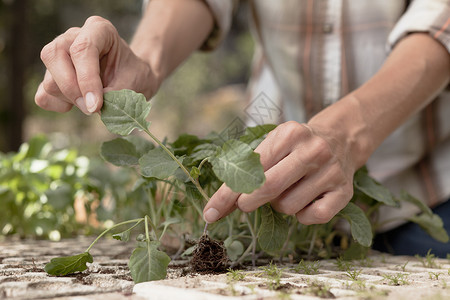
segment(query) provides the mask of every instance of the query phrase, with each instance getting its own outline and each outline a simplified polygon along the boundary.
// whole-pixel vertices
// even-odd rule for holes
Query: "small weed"
[[[230,268],[227,273],[227,282],[231,282],[240,281],[244,279],[246,275],[245,273],[244,273],[240,270],[234,270]]]
[[[344,274],[346,275],[351,279],[355,281],[358,281],[359,280],[359,276],[361,275],[362,270],[346,270],[348,271]]]
[[[335,264],[338,270],[341,271],[348,271],[350,269],[351,265],[351,263],[350,262],[343,259],[343,258],[340,257],[336,259]]]
[[[407,278],[410,275],[408,274],[403,273],[399,273],[394,275],[384,274],[383,277],[387,280],[388,280],[390,285],[397,286],[410,284]]]
[[[306,294],[314,295],[314,296],[322,298],[335,298],[335,295],[330,291],[330,287],[326,285],[323,283],[317,281],[313,281],[311,282],[310,282],[308,287],[306,290]]]
[[[405,272],[406,272],[406,265],[410,262],[408,261],[406,262],[404,262],[406,263],[401,266],[399,266],[402,271]]]
[[[383,263],[387,263],[385,255],[381,255],[381,262]]]
[[[374,261],[368,257],[367,257],[363,259],[362,258],[359,262],[359,265],[363,267],[372,268],[373,266]]]
[[[269,289],[271,290],[275,290],[279,288],[281,283],[280,284],[282,273],[283,275],[283,269],[279,269],[276,265],[271,262],[268,266],[259,267],[262,269],[264,273],[267,277],[268,282],[267,283]]]
[[[294,271],[298,273],[303,273],[307,275],[313,275],[318,273],[318,270],[320,266],[320,262],[318,261],[310,262],[306,262],[302,259],[298,264],[298,265],[293,268]]]
[[[428,272],[429,276],[429,277],[431,280],[436,279],[434,280],[439,280],[439,276],[443,274],[444,273],[438,272],[440,273],[434,272]]]
[[[415,255],[416,258],[421,262],[424,267],[429,268],[440,268],[440,266],[435,262],[436,258],[436,256],[435,255],[431,253],[431,249],[429,249],[425,257],[421,257],[420,255]]]

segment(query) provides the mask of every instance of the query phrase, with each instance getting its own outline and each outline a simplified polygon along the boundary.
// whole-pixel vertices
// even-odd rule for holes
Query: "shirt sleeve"
[[[426,32],[443,44],[450,53],[450,0],[413,0],[407,10],[395,25],[388,38],[388,48],[391,49],[404,37],[410,33],[417,32]]]
[[[211,33],[200,48],[202,50],[211,50],[217,47],[221,42],[227,34],[230,28],[231,24],[234,0],[204,0],[209,7],[213,15],[214,19],[214,27]]]

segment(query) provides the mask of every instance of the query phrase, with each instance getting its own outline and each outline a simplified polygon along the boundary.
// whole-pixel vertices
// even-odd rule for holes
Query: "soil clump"
[[[226,250],[222,241],[217,241],[212,239],[205,233],[200,239],[195,249],[194,249],[192,257],[190,261],[190,266],[192,271],[203,274],[211,274],[222,273],[226,271],[229,261]]]

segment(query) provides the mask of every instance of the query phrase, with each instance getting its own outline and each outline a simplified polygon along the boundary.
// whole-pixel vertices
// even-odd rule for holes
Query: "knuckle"
[[[56,43],[57,42],[53,41],[52,42],[44,46],[42,50],[41,51],[40,56],[41,60],[45,63],[53,60],[55,56],[56,48]]]
[[[237,203],[237,205],[238,209],[242,211],[242,212],[249,213],[253,211],[254,210],[251,206],[244,202],[238,200]]]
[[[323,224],[329,222],[334,216],[334,214],[332,210],[327,206],[316,202],[316,205],[315,205],[313,210],[312,211],[313,217],[316,221],[317,224]]]
[[[280,125],[280,128],[284,134],[287,138],[297,138],[303,135],[305,130],[306,129],[297,122],[293,121],[289,121]]]
[[[70,46],[69,51],[71,56],[74,57],[79,56],[86,52],[91,46],[92,48],[92,42],[86,37],[81,38],[83,39],[77,40]]]
[[[270,203],[274,210],[275,210],[278,212],[288,215],[292,215],[296,213],[294,212],[292,206],[285,203],[285,201],[275,201]]]

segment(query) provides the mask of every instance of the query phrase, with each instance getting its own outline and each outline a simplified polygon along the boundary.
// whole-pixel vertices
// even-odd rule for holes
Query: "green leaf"
[[[139,136],[133,135],[128,136],[123,138],[134,145],[138,156],[140,157],[147,153],[149,151],[155,148],[155,145],[151,142],[150,141]]]
[[[179,166],[162,148],[156,148],[151,150],[146,154],[139,159],[139,163],[141,170],[142,175],[146,177],[154,177],[160,179],[165,179],[169,177],[175,173]],[[183,160],[179,158],[180,162]]]
[[[161,234],[160,233],[160,237],[164,236],[164,235],[166,231],[169,226],[175,224],[180,223],[184,220],[180,218],[171,217],[173,218],[169,218],[159,225],[159,227],[163,227],[163,230]]]
[[[134,250],[130,258],[129,263],[129,268],[134,282],[137,283],[155,280],[160,280],[165,278],[167,274],[167,267],[170,261],[170,257],[165,253],[157,249],[160,243],[156,241],[152,241],[147,243],[139,243],[138,247]]]
[[[191,168],[190,175],[193,179],[197,179],[201,174],[201,171],[196,167],[194,166]]]
[[[402,190],[399,200],[402,201],[408,202],[415,205],[416,206],[421,209],[421,211],[429,215],[432,215],[433,213],[431,209],[424,203],[418,199],[414,197],[405,191]]]
[[[229,255],[230,260],[235,261],[243,254],[244,250],[244,246],[241,242],[237,240],[233,240],[233,238],[232,237],[228,237],[226,240],[225,238],[224,245],[226,249],[228,257]]]
[[[289,225],[288,225],[287,221],[283,218],[283,214],[274,211],[272,207],[268,204],[261,207],[261,224],[257,236],[258,242],[263,251],[272,252],[280,250],[284,244],[287,238]]]
[[[368,247],[371,245],[373,237],[372,228],[370,223],[368,219],[363,210],[353,203],[349,202],[346,207],[339,212],[338,215],[346,219],[350,223],[352,236],[357,242],[363,246]]]
[[[103,159],[117,166],[129,166],[138,165],[140,156],[137,153],[135,145],[128,141],[122,138],[117,138],[107,142],[102,143],[100,154]]]
[[[434,214],[430,215],[425,213],[421,214],[421,215],[408,218],[408,220],[417,224],[424,230],[432,237],[438,241],[445,243],[449,242],[449,237],[444,227],[443,222],[439,215]]]
[[[226,185],[234,191],[240,193],[250,193],[262,185],[265,181],[265,177],[263,168],[260,162],[259,154],[255,153],[250,146],[242,142],[235,140],[229,140],[222,146],[221,151],[209,160],[213,167],[213,171],[220,180],[226,183]]]
[[[253,127],[247,127],[244,135],[240,137],[240,141],[245,142],[243,143],[249,144],[256,140],[257,140],[263,137],[271,131],[277,127],[277,125],[273,124],[263,124],[265,125],[260,125]]]
[[[354,178],[354,186],[358,189],[363,193],[375,200],[383,203],[389,206],[399,207],[399,205],[392,194],[387,188],[383,186],[368,175],[366,168],[361,168],[355,173]]]
[[[219,150],[220,148],[219,146],[212,144],[203,144],[194,148],[193,152],[190,157],[194,161],[200,161],[206,158],[214,156]]]
[[[130,236],[132,229],[136,226],[133,226],[122,232],[114,234],[112,236],[114,239],[119,240],[124,242],[128,242],[130,238]]]
[[[62,257],[53,258],[44,268],[47,273],[51,275],[58,276],[65,276],[65,275],[83,271],[87,269],[86,263],[93,263],[93,258],[88,251],[74,256]]]
[[[109,131],[115,134],[124,135],[130,134],[134,129],[147,130],[150,124],[146,119],[150,111],[151,107],[150,103],[146,99],[144,95],[130,90],[123,90],[119,91],[111,91],[104,94],[104,103],[101,112],[101,119]]]

